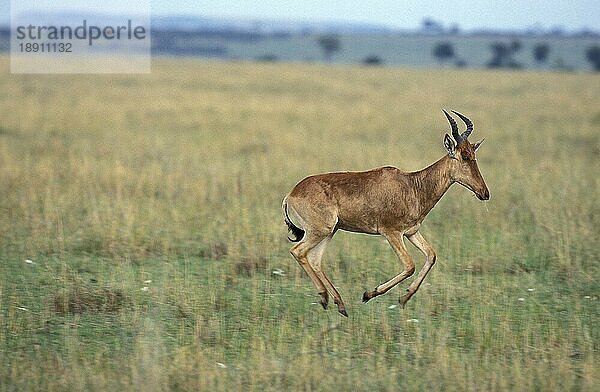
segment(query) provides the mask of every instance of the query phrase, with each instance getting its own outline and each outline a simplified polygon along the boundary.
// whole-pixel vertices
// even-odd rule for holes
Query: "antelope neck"
[[[450,174],[449,161],[451,158],[445,155],[429,166],[419,171],[409,173],[409,176],[413,182],[416,197],[418,198],[420,209],[420,215],[425,216],[435,205],[454,182]]]

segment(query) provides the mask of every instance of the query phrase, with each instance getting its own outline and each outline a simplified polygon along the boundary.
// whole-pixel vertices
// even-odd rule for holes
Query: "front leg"
[[[399,274],[388,281],[379,285],[372,291],[365,291],[363,295],[363,302],[367,302],[371,299],[386,292],[393,287],[412,275],[415,269],[415,263],[404,245],[402,232],[382,232],[382,234],[390,244],[398,257],[404,264],[404,270]]]
[[[409,286],[406,293],[399,300],[401,306],[403,309],[406,303],[416,292],[429,271],[436,261],[436,255],[433,249],[418,231],[413,234],[407,236],[410,242],[420,250],[426,257],[426,262],[414,281]]]

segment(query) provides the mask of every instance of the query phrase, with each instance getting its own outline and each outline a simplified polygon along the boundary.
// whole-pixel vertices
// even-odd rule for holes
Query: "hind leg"
[[[287,210],[292,219],[298,222],[300,227],[304,230],[304,235],[300,241],[291,248],[291,253],[305,270],[319,291],[322,306],[326,308],[328,304],[328,295],[332,294],[340,312],[345,314],[345,308],[338,292],[320,269],[320,261],[327,243],[335,231],[337,223],[337,211],[335,206],[327,203],[316,203],[314,199],[308,199],[304,197],[297,197],[291,194],[286,198]],[[317,195],[324,190],[318,188],[314,188]]]
[[[317,245],[310,249],[307,255],[308,259],[316,274],[326,287],[329,292],[334,296],[334,301],[338,307],[338,312],[347,317],[348,316],[345,305],[340,294],[331,281],[325,274],[322,269],[322,259],[325,249],[335,232],[334,231],[320,241]]]
[[[320,242],[319,237],[314,237],[309,235],[305,235],[301,242],[298,243],[292,247],[290,252],[305,271],[316,287],[321,298],[320,302],[324,309],[327,309],[329,296],[327,289],[320,277],[317,274],[309,262],[307,256],[310,249]]]

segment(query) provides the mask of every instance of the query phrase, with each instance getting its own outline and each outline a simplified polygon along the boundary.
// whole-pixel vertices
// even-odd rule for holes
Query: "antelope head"
[[[452,132],[452,138],[447,133],[444,138],[444,144],[450,157],[449,172],[452,181],[457,182],[473,192],[480,200],[488,200],[490,197],[490,193],[478,167],[475,153],[483,141],[483,139],[473,144],[467,140],[473,129],[473,123],[465,116],[453,110],[452,112],[461,118],[466,125],[466,130],[461,134],[458,129],[456,121],[444,110],[443,111],[450,124]]]

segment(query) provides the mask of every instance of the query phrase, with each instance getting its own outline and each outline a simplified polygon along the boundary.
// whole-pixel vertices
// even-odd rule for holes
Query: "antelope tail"
[[[305,231],[293,224],[290,219],[288,214],[287,207],[287,202],[285,198],[283,202],[283,207],[285,215],[285,222],[288,227],[288,230],[294,238],[288,236],[288,240],[292,242],[298,242],[304,237]]]

